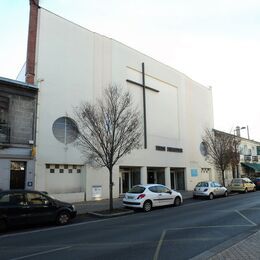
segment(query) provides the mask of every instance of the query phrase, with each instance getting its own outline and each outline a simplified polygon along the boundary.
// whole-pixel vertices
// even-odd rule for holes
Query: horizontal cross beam
[[[127,79],[126,81],[133,84],[137,85],[141,87],[143,87],[143,84],[137,82]],[[159,91],[160,93],[160,91],[150,87],[146,86],[145,87],[145,88],[158,93]]]

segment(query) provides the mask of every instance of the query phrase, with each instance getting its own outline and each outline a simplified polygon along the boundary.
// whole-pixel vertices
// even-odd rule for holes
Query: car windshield
[[[131,188],[128,192],[129,193],[138,193],[136,194],[140,193],[143,193],[145,189],[144,187],[140,186],[135,186]]]
[[[242,179],[234,179],[233,178],[232,183],[242,183]]]
[[[195,186],[198,187],[208,187],[208,185],[209,187],[208,182],[200,182]]]

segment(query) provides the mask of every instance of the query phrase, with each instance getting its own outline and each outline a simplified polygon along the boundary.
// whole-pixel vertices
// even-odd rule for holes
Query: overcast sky
[[[260,0],[254,0],[127,0],[40,0],[41,6],[86,28],[117,40],[146,54],[182,72],[194,80],[206,86],[213,86],[214,116],[215,128],[228,132],[232,132],[236,126],[249,126],[250,138],[260,141],[260,110],[259,106],[260,92]],[[27,38],[29,7],[29,0],[0,0],[0,76],[15,79],[20,69],[25,62]],[[241,130],[242,136],[247,137],[247,130]]]

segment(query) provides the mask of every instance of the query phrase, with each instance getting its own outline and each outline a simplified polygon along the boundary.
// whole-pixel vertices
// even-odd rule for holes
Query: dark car
[[[59,225],[64,225],[68,223],[72,218],[75,218],[77,213],[75,209],[74,205],[54,199],[42,192],[37,191],[21,190],[9,190],[5,191],[0,191],[0,230],[6,227],[15,225],[26,224],[34,224],[39,223],[54,222]]]
[[[256,189],[259,190],[260,190],[260,177],[257,177],[253,179],[254,184],[256,185]]]

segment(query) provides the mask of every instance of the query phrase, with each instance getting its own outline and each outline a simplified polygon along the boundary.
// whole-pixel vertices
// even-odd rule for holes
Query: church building
[[[135,103],[140,109],[144,121],[144,143],[142,149],[134,150],[128,155],[120,160],[114,168],[113,178],[114,188],[114,197],[119,197],[135,184],[158,183],[164,184],[173,189],[182,190],[192,190],[198,181],[215,179],[215,174],[212,168],[205,160],[202,142],[202,136],[206,128],[213,129],[213,112],[212,89],[195,82],[184,74],[120,42],[91,31],[38,6],[36,1],[31,1],[30,19],[25,79],[26,83],[36,85],[38,89],[37,115],[35,149],[35,179],[33,185],[34,189],[46,191],[68,201],[73,201],[103,199],[109,197],[109,175],[106,168],[93,168],[85,163],[84,159],[73,143],[77,137],[75,130],[76,124],[73,118],[73,109],[84,101],[94,102],[102,97],[105,89],[111,84],[119,86],[131,93]]]

